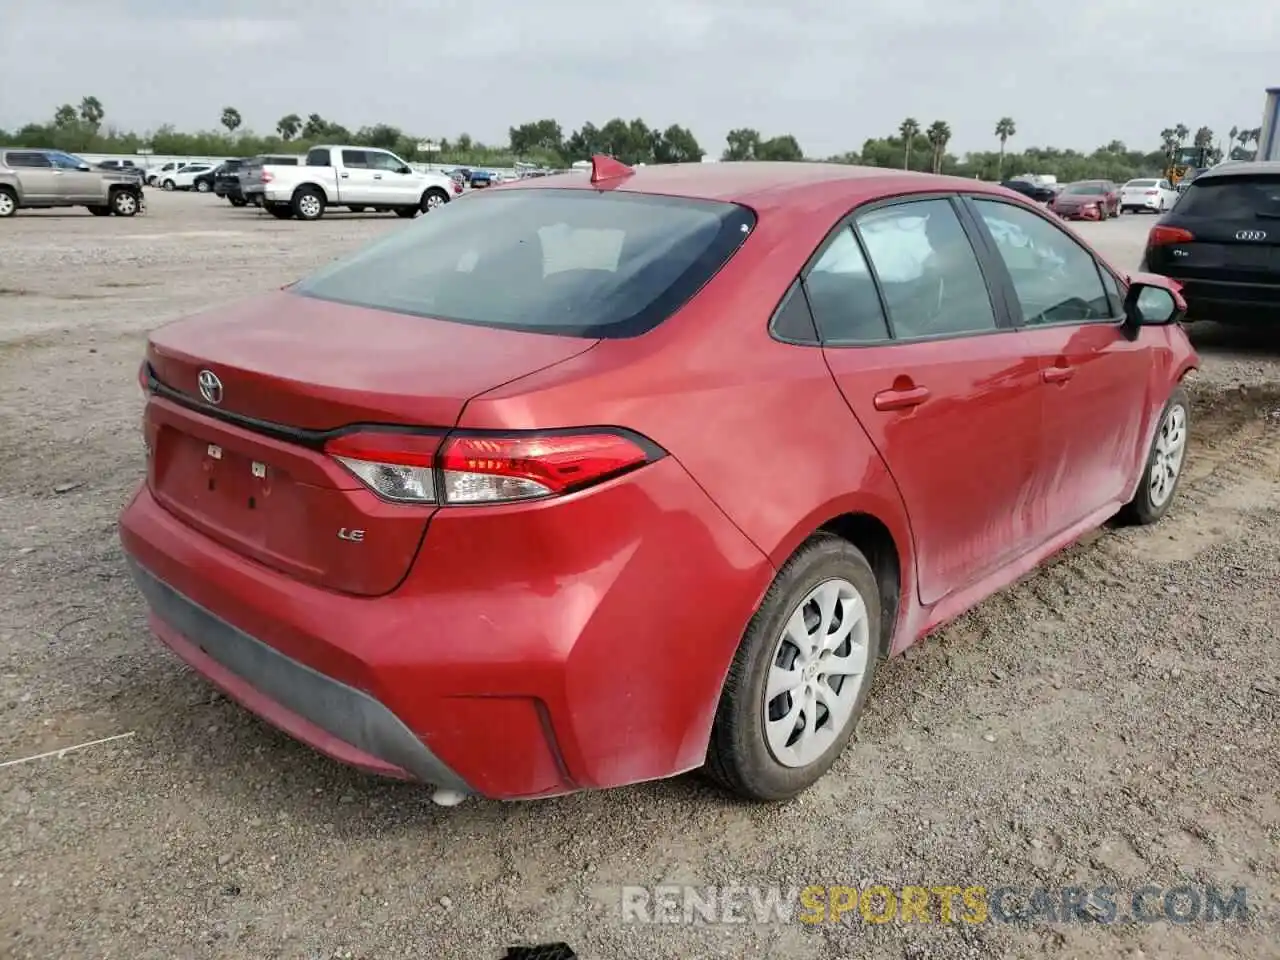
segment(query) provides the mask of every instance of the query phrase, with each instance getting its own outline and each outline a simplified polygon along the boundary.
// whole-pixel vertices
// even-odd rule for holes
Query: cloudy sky
[[[1007,114],[1017,121],[1016,145],[1049,144],[1087,149],[1113,139],[1154,149],[1160,128],[1178,123],[1216,129],[1260,124],[1265,86],[1280,85],[1280,19],[1271,14],[1275,0],[955,0],[473,0],[4,0],[0,42],[0,128],[48,118],[58,104],[93,94],[104,102],[108,123],[131,129],[214,127],[224,106],[236,106],[250,128],[266,132],[283,114],[317,112],[350,128],[384,121],[426,138],[468,133],[483,141],[505,141],[509,125],[549,116],[570,128],[619,116],[690,126],[704,147],[718,153],[728,129],[750,125],[766,135],[794,133],[809,156],[856,150],[865,138],[892,131],[904,116],[950,122],[955,152],[992,147],[995,121]]]

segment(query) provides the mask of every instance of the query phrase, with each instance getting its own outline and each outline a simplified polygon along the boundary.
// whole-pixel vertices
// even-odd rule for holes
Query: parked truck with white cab
[[[320,145],[311,149],[300,167],[266,164],[255,170],[253,179],[241,183],[248,202],[260,202],[264,209],[279,219],[318,220],[331,207],[344,207],[355,213],[370,209],[379,212],[394,211],[398,216],[410,218],[443,206],[463,189],[447,176],[436,172],[420,173],[391,151],[362,146]]]

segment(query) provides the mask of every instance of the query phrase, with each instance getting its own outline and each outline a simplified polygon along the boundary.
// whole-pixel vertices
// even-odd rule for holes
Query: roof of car
[[[816,191],[826,192],[833,187],[844,188],[839,192],[846,197],[851,191],[863,195],[963,190],[986,192],[1004,191],[998,185],[972,179],[884,168],[833,163],[748,161],[736,162],[664,164],[640,167],[628,176],[595,184],[581,172],[510,181],[502,189],[596,188],[736,202],[755,207],[764,207]]]
[[[1210,168],[1200,173],[1196,180],[1213,179],[1245,175],[1266,174],[1280,174],[1280,161],[1234,161]]]

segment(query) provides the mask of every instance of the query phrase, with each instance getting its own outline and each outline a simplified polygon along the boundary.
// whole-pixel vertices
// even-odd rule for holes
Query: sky
[[[566,130],[618,116],[688,126],[708,152],[719,155],[728,129],[753,126],[767,137],[791,132],[811,157],[857,150],[866,138],[892,133],[905,116],[950,123],[952,153],[995,148],[994,126],[1003,115],[1014,118],[1018,130],[1010,148],[1047,145],[1088,150],[1114,139],[1145,149],[1159,148],[1159,130],[1179,123],[1225,130],[1260,125],[1266,87],[1280,85],[1280,18],[1273,16],[1274,0],[1237,0],[1216,4],[1183,0],[722,0],[362,0],[4,0],[0,41],[0,129],[48,119],[59,104],[95,95],[105,104],[107,125],[145,131],[169,122],[182,129],[215,128],[226,105],[241,111],[246,127],[267,133],[284,114],[316,112],[351,129],[383,121],[429,140],[465,132],[480,141],[505,143],[510,125],[554,117]]]

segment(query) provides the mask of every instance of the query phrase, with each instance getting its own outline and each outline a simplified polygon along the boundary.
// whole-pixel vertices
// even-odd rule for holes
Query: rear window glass
[[[707,282],[740,247],[756,221],[751,210],[729,203],[616,192],[546,189],[518,189],[455,201],[345,259],[337,261],[291,288],[298,294],[369,308],[515,330],[597,338],[632,337],[653,328],[675,312]]]
[[[1157,187],[1158,181],[1154,179],[1148,180],[1131,180],[1124,186],[1132,188],[1138,188]]]
[[[1249,219],[1257,217],[1280,219],[1280,176],[1273,175],[1235,176],[1201,178],[1194,181],[1176,206],[1177,214],[1184,216],[1209,217],[1228,219]]]

